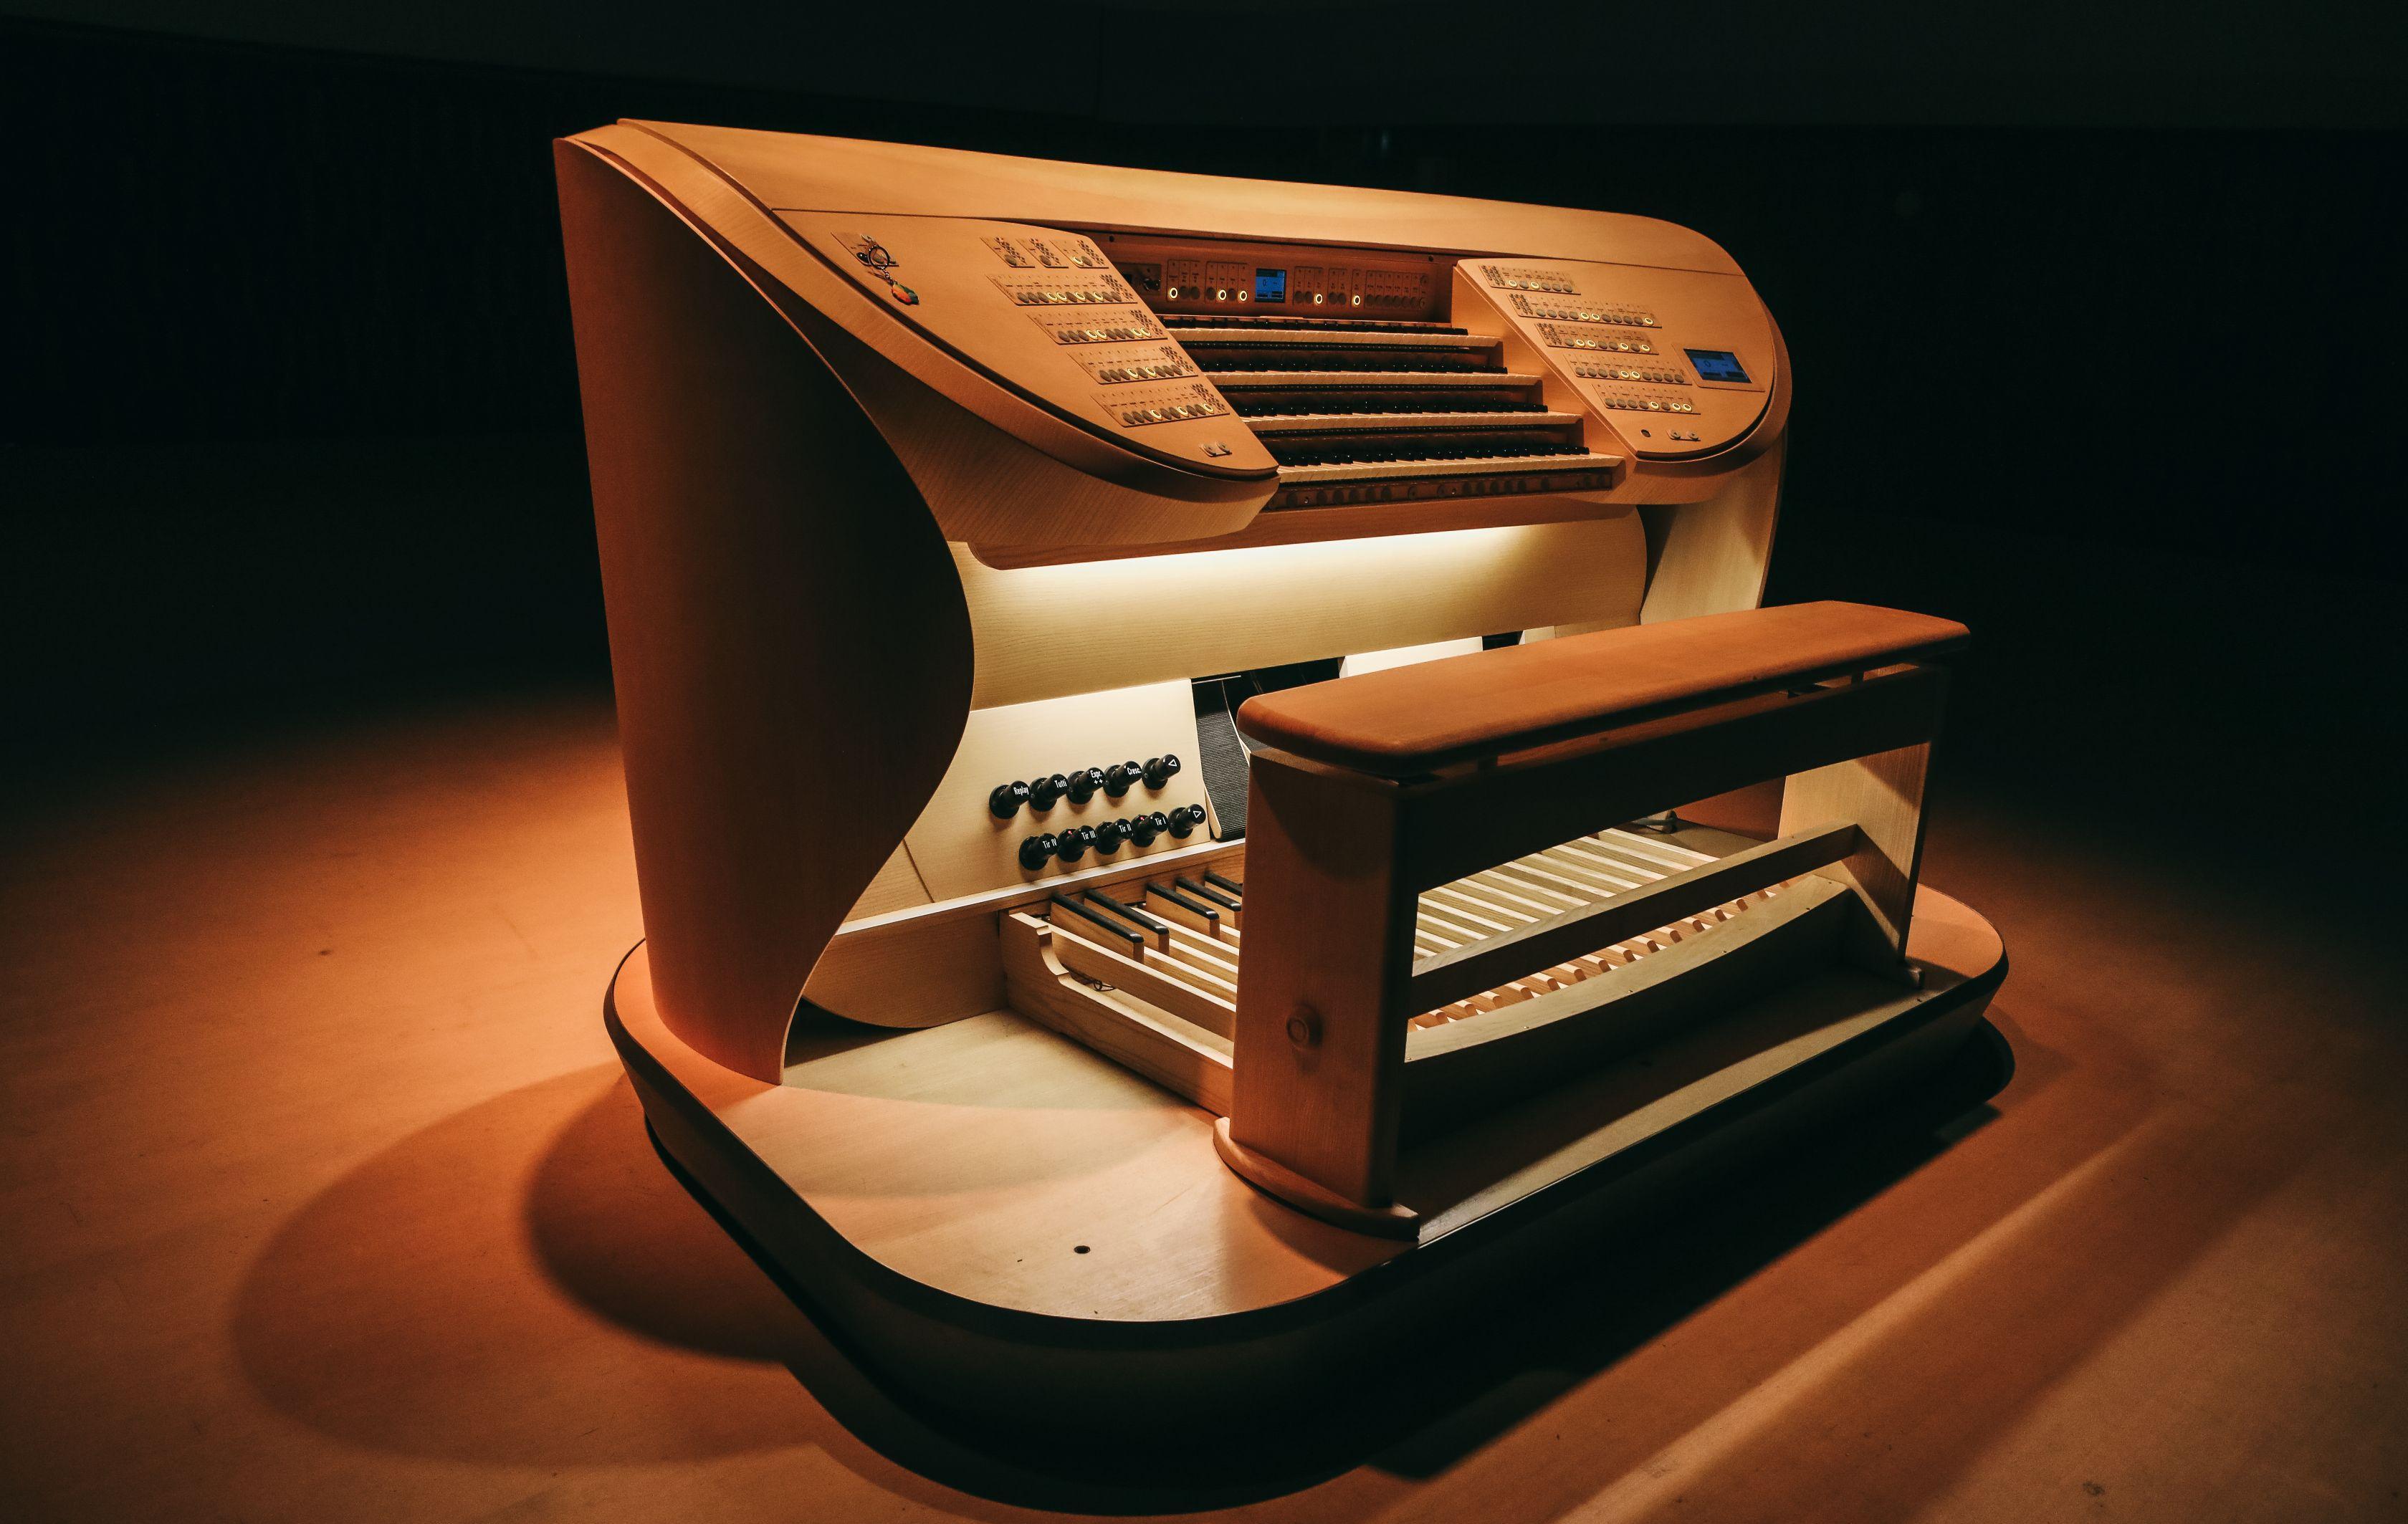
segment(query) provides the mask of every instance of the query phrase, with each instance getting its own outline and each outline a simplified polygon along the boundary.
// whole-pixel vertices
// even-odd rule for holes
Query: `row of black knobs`
[[[1206,811],[1201,805],[1189,805],[1169,810],[1068,829],[1058,834],[1048,833],[1025,837],[1019,847],[1019,861],[1024,868],[1034,872],[1054,859],[1065,863],[1075,862],[1092,848],[1099,854],[1115,853],[1125,841],[1145,847],[1166,832],[1174,838],[1185,839],[1205,820]]]
[[[1142,765],[1134,759],[1114,764],[1109,769],[1087,768],[1068,775],[1058,774],[1000,785],[990,793],[990,812],[998,819],[1010,819],[1025,805],[1041,813],[1066,796],[1075,805],[1083,805],[1099,790],[1115,801],[1125,796],[1140,779],[1151,790],[1161,790],[1183,766],[1178,756],[1167,754],[1147,760]]]

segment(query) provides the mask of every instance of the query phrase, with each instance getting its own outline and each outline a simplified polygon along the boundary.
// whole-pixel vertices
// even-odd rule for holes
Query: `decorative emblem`
[[[845,246],[857,261],[886,284],[889,294],[898,305],[916,306],[920,300],[915,291],[898,280],[894,273],[900,265],[896,257],[871,235],[864,234],[857,238],[846,241]]]

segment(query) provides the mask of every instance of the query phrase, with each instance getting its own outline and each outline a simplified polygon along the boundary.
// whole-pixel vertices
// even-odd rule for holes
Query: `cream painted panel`
[[[1484,648],[1480,637],[1469,636],[1457,639],[1349,654],[1341,664],[1340,677],[1352,677],[1414,664],[1445,657],[1476,653]]]
[[[962,545],[953,547],[971,614],[976,654],[973,704],[983,708],[1072,693],[1562,623],[1635,624],[1647,584],[1645,538],[1634,510],[1612,518],[1007,569],[985,566]]]

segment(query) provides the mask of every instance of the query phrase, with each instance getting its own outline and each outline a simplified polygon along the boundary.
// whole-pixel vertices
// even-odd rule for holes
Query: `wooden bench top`
[[[1611,630],[1462,655],[1258,695],[1240,706],[1236,724],[1248,740],[1309,759],[1388,777],[1414,776],[1459,762],[1510,752],[1834,675],[1928,657],[1964,641],[1969,632],[1954,620],[1859,604],[1822,602],[1727,613]]]

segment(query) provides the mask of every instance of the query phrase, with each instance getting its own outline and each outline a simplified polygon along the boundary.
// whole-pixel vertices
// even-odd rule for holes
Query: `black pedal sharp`
[[[1102,908],[1105,912],[1121,917],[1160,938],[1168,935],[1168,925],[1134,905],[1125,904],[1097,890],[1089,890],[1082,892],[1082,898]]]
[[[1186,911],[1216,925],[1220,919],[1219,912],[1213,905],[1195,898],[1174,888],[1168,888],[1159,884],[1148,884],[1146,893],[1158,896]]]
[[[1194,898],[1227,910],[1236,910],[1241,908],[1237,899],[1185,876],[1180,876],[1173,878],[1176,889],[1185,891]]]
[[[1098,912],[1056,890],[1049,898],[1056,910],[1068,912],[1081,919],[1082,922],[1099,930],[1119,940],[1129,958],[1141,958],[1144,939],[1139,933],[1114,924]]]

